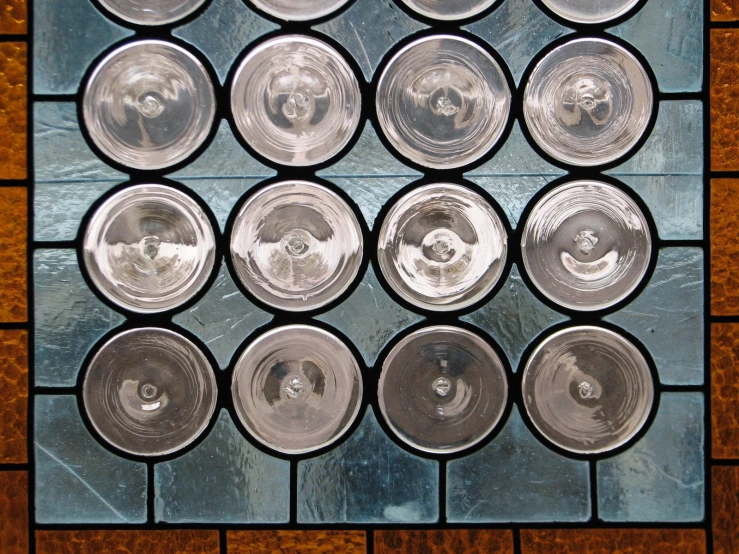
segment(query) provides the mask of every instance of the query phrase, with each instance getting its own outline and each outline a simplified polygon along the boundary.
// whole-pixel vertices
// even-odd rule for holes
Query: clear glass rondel
[[[402,339],[392,350],[384,362],[379,382],[378,398],[381,411],[388,424],[401,440],[418,449],[433,453],[453,453],[469,448],[486,437],[500,420],[507,401],[507,383],[504,367],[496,352],[480,337],[464,329],[446,326],[435,326],[419,330]]]
[[[118,334],[104,344],[90,362],[83,384],[83,401],[91,423],[101,437],[116,448],[135,455],[148,456],[166,455],[178,451],[193,442],[206,428],[215,410],[217,390],[213,369],[204,354],[189,340],[175,332],[160,328],[137,328]]]
[[[349,349],[335,336],[319,328],[303,325],[291,325],[274,329],[260,336],[248,346],[237,362],[233,375],[232,392],[237,415],[249,433],[257,440],[272,449],[289,454],[305,453],[330,445],[343,435],[358,415],[362,396],[362,379],[359,365]]]
[[[185,193],[168,186],[152,184],[144,184],[123,189],[106,200],[93,215],[85,232],[83,244],[83,260],[93,283],[112,302],[133,312],[152,313],[172,309],[186,302],[201,289],[211,274],[215,261],[215,237],[210,221],[199,205]]]
[[[147,39],[125,44],[107,55],[94,70],[86,85],[83,100],[84,122],[92,140],[103,153],[116,162],[131,168],[143,170],[163,169],[187,159],[208,137],[215,117],[216,101],[212,82],[203,64],[192,54],[178,45],[160,40]]]
[[[546,339],[538,346],[527,363],[522,379],[523,399],[529,416],[536,427],[550,442],[573,453],[592,454],[609,451],[626,443],[638,432],[647,420],[654,398],[654,383],[647,361],[635,346],[617,333],[599,327],[581,326],[559,331]]]

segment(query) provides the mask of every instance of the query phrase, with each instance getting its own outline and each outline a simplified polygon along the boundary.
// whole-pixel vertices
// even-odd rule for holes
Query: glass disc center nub
[[[459,112],[459,107],[453,104],[452,100],[447,96],[440,96],[436,102],[436,107],[438,112],[446,116],[450,116],[454,115]]]
[[[594,231],[588,230],[583,230],[577,234],[574,240],[580,252],[584,255],[589,255],[595,248],[595,246],[599,241],[598,237],[595,235]]]
[[[578,386],[579,394],[582,399],[587,399],[593,397],[594,387],[590,382],[586,381],[582,381]]]
[[[433,381],[432,387],[435,393],[440,397],[445,397],[449,394],[452,385],[449,379],[445,377],[439,377]]]
[[[587,114],[591,122],[597,126],[602,126],[610,121],[613,109],[610,84],[599,79],[589,78],[581,78],[565,85],[562,94],[561,103],[561,110],[558,114],[562,122],[568,125],[577,125],[581,123],[583,114]]]
[[[143,252],[146,257],[153,259],[158,255],[159,251],[160,241],[158,237],[154,236],[149,236],[143,238],[141,242]]]
[[[303,395],[306,389],[305,383],[303,377],[299,376],[289,376],[286,380],[286,384],[283,389],[288,398],[293,399],[297,399]]]
[[[142,397],[147,400],[151,400],[157,396],[158,390],[156,386],[147,382],[146,384],[142,385],[140,389],[140,393]]]
[[[313,111],[312,107],[313,103],[312,95],[299,92],[297,91],[290,94],[284,106],[284,113],[287,118],[291,120],[303,120],[311,117]]]
[[[139,100],[138,109],[143,116],[151,119],[160,115],[165,110],[165,104],[159,96],[154,93],[147,93],[142,95]]]
[[[449,229],[433,230],[425,236],[422,245],[424,254],[426,258],[434,262],[441,263],[448,263],[454,259],[458,249],[457,246],[461,241],[460,237],[455,233]]]
[[[313,241],[313,238],[311,234],[301,229],[293,229],[285,234],[281,242],[284,248],[288,254],[294,257],[303,257],[308,254]]]

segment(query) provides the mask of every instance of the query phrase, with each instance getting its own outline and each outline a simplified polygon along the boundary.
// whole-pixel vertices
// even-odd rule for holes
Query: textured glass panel
[[[35,329],[35,384],[39,386],[74,386],[84,358],[90,349],[104,334],[124,321],[123,317],[102,303],[87,286],[80,272],[75,251],[71,249],[37,250],[34,254]]]
[[[610,32],[630,42],[646,57],[656,75],[660,90],[664,92],[697,92],[701,89],[703,66],[703,0],[649,0],[635,15],[616,27],[609,29]]]
[[[362,70],[367,81],[370,81],[382,58],[399,40],[417,31],[427,28],[427,26],[407,16],[392,0],[357,0],[347,10],[337,17],[315,27],[315,29],[332,37],[352,54]]]
[[[700,521],[704,514],[704,401],[702,393],[663,393],[657,416],[647,434],[627,452],[608,460],[597,462],[599,514],[604,521]]]
[[[481,37],[491,44],[505,60],[516,82],[519,82],[524,71],[536,54],[554,39],[572,32],[573,31],[557,23],[539,10],[532,0],[506,0],[488,16],[464,28]]]
[[[406,452],[392,442],[379,426],[370,407],[361,424],[347,441],[324,455],[298,463],[298,521],[302,523],[327,523],[336,522],[359,523],[408,523],[435,522],[438,517],[438,501],[439,471],[438,462],[419,458]]]
[[[89,65],[103,50],[127,36],[131,36],[133,32],[114,23],[97,10],[90,0],[37,0],[33,3],[34,13],[34,39],[33,74],[34,92],[38,94],[73,94],[77,92],[82,78]]]
[[[81,219],[95,200],[117,183],[125,181],[127,177],[104,163],[94,154],[85,141],[80,131],[75,104],[70,102],[58,103],[42,102],[34,105],[34,156],[35,178],[34,209],[34,239],[40,241],[73,240],[77,234]]]
[[[214,355],[220,367],[225,370],[239,345],[254,331],[271,320],[272,316],[257,307],[246,298],[237,287],[230,276],[227,266],[223,263],[216,279],[208,291],[199,302],[186,311],[174,316],[173,322],[192,332],[201,339]]]
[[[400,331],[424,318],[405,309],[390,298],[378,281],[372,266],[368,266],[367,272],[358,286],[350,296],[338,306],[330,311],[315,318],[328,323],[346,335],[359,350],[368,365],[372,366],[383,347]]]
[[[252,42],[268,32],[276,30],[279,26],[263,18],[247,7],[243,0],[214,0],[203,14],[193,21],[173,31],[173,35],[181,38],[192,44],[205,54],[213,65],[221,81],[225,81],[233,63],[238,55]]]
[[[590,495],[588,462],[567,459],[553,452],[542,444],[528,431],[515,406],[504,429],[499,436],[481,450],[467,457],[449,462],[447,476],[447,519],[451,522],[510,522],[585,521],[590,518]]]
[[[656,224],[660,238],[664,240],[699,240],[703,238],[703,181],[701,176],[679,176],[675,175],[655,176],[620,176],[619,178],[636,192],[647,205]]]
[[[79,415],[76,398],[72,396],[38,396],[35,401],[34,426],[36,481],[35,487],[36,521],[43,523],[143,523],[146,519],[146,465],[121,458],[107,451],[94,440],[85,427]]]
[[[641,149],[623,164],[607,172],[615,176],[632,174],[641,175],[701,175],[703,170],[703,103],[698,101],[662,101],[659,105],[659,111],[654,129]]]
[[[289,462],[275,458],[263,453],[248,442],[234,425],[227,411],[222,410],[217,422],[206,439],[192,451],[170,462],[156,464],[155,469],[155,520],[174,523],[206,522],[236,523],[287,522],[289,518]]]
[[[604,318],[624,328],[645,344],[656,363],[661,383],[674,385],[693,385],[702,384],[704,380],[704,329],[703,306],[704,295],[703,250],[698,248],[664,248],[660,250],[655,272],[647,286],[638,297],[623,309]]]
[[[388,199],[406,185],[421,177],[420,173],[399,162],[385,147],[380,141],[372,125],[368,122],[354,147],[335,164],[317,173],[317,175],[330,180],[350,195],[361,211],[369,227],[371,228],[379,211]]]
[[[462,321],[467,321],[476,325],[492,336],[505,352],[513,370],[517,371],[521,356],[526,346],[544,330],[556,323],[567,320],[567,317],[551,309],[536,298],[528,289],[522,279],[517,266],[513,265],[507,281],[499,292],[487,303],[476,311],[462,317]]]

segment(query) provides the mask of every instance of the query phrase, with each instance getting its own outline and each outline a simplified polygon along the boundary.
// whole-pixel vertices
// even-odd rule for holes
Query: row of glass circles
[[[248,292],[269,307],[296,312],[314,310],[335,301],[357,279],[364,253],[362,229],[353,209],[337,194],[324,186],[306,181],[284,181],[265,186],[247,198],[236,214],[230,237],[230,256],[235,274]],[[145,184],[128,187],[109,197],[92,215],[83,238],[83,262],[94,286],[113,303],[135,313],[156,313],[174,309],[191,299],[205,285],[215,266],[216,238],[206,212],[188,194],[166,185]],[[646,273],[651,259],[651,237],[647,220],[635,201],[620,188],[606,182],[577,180],[558,185],[536,203],[525,222],[521,240],[522,261],[529,278],[542,294],[565,308],[581,311],[597,311],[618,303],[636,289]],[[480,301],[493,290],[503,274],[509,246],[506,228],[492,205],[478,193],[461,185],[440,183],[421,186],[411,190],[391,206],[380,227],[377,248],[377,264],[390,287],[399,297],[419,308],[436,312],[459,310]]]
[[[466,38],[449,35],[432,35],[412,41],[392,58],[379,78],[375,103],[379,125],[392,147],[408,160],[432,169],[459,168],[479,160],[494,147],[504,133],[511,112],[511,91],[503,68],[490,53]],[[88,80],[83,97],[84,122],[95,145],[112,160],[135,170],[158,170],[180,163],[194,153],[210,135],[216,114],[216,97],[209,74],[198,58],[180,45],[153,39],[130,42],[112,51],[96,66]],[[362,97],[358,80],[346,60],[330,44],[305,35],[285,35],[269,39],[250,50],[235,71],[231,91],[231,112],[236,129],[255,152],[275,163],[292,166],[308,166],[323,163],[339,153],[350,141],[360,125]],[[602,166],[624,157],[639,141],[649,124],[654,104],[652,86],[644,66],[625,47],[601,38],[576,38],[551,50],[533,69],[523,94],[523,113],[526,126],[536,144],[555,160],[574,166]]]
[[[91,360],[84,379],[82,395],[87,414],[98,434],[113,447],[137,456],[170,455],[189,445],[206,429],[216,408],[217,387],[213,369],[204,353],[186,337],[164,328],[139,328],[120,333],[105,343]],[[310,325],[290,325],[269,330],[248,345],[236,362],[231,387],[235,413],[251,437],[268,448],[284,454],[302,454],[330,446],[349,429],[361,409],[363,390],[362,372],[352,352],[336,335]],[[580,326],[559,330],[541,342],[527,361],[522,380],[523,403],[531,421],[548,442],[575,454],[597,454],[618,448],[634,437],[648,419],[654,400],[654,382],[647,361],[631,342],[611,330],[592,326]],[[389,427],[403,442],[416,449],[433,454],[454,454],[477,444],[494,430],[504,413],[509,392],[503,362],[488,342],[468,330],[450,326],[431,326],[410,333],[392,348],[383,364],[378,386],[379,408]]]
[[[185,18],[203,5],[207,0],[99,0],[102,6],[112,14],[128,22],[146,26],[170,24]],[[546,7],[561,17],[574,22],[589,24],[605,23],[626,14],[638,4],[639,0],[593,0],[586,2],[579,0],[542,0]],[[305,21],[324,17],[343,7],[350,0],[313,0],[309,2],[302,0],[250,0],[257,8],[277,18],[290,21]],[[404,4],[414,11],[428,18],[445,21],[465,19],[476,15],[493,6],[499,0],[458,0],[451,2],[444,0],[401,0]]]

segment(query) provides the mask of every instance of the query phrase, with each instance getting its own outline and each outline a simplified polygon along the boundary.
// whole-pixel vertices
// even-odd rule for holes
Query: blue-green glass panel
[[[43,249],[34,251],[34,310],[35,332],[34,346],[35,360],[34,372],[36,385],[53,387],[74,386],[84,359],[88,352],[103,335],[123,322],[125,318],[101,302],[88,287],[81,274],[75,250],[69,249]]]
[[[704,471],[704,399],[702,393],[664,393],[661,399],[658,414],[647,434],[627,451],[611,459],[597,463],[599,517],[605,521],[687,522],[702,520],[704,516],[705,494]]]
[[[289,497],[290,475],[289,462],[269,456],[251,445],[241,434],[233,423],[227,411],[222,410],[216,424],[207,438],[192,451],[169,462],[157,464],[155,468],[155,518],[157,522],[184,523],[282,523],[289,521]]]
[[[69,524],[96,523],[102,524],[144,523],[146,519],[146,465],[124,459],[106,450],[89,434],[80,416],[75,396],[36,396],[34,406],[35,500],[35,518],[38,523]]]
[[[298,523],[428,523],[438,521],[439,462],[414,456],[395,445],[384,433],[369,407],[361,425],[347,441],[322,456],[298,463]]]

